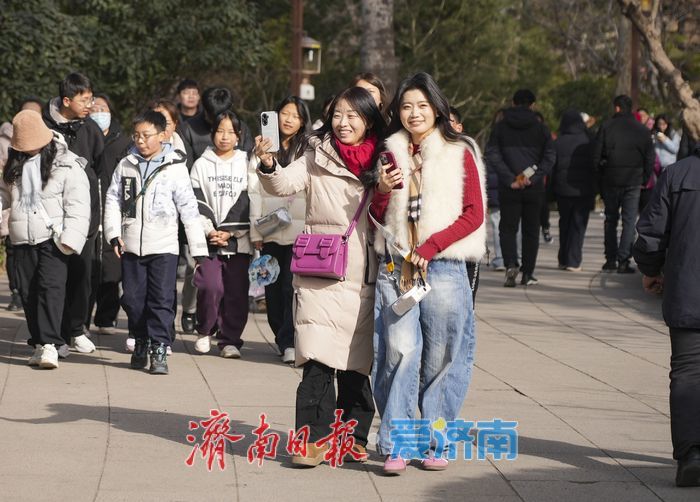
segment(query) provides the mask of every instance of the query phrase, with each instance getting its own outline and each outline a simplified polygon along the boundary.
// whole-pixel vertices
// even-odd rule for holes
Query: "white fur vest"
[[[480,151],[475,142],[469,138],[471,149],[465,143],[446,142],[439,130],[435,129],[420,145],[422,160],[422,198],[420,218],[418,224],[418,245],[422,244],[432,235],[445,229],[457,220],[462,213],[465,178],[464,158],[466,149],[473,155],[480,179],[472,181],[480,184],[484,214],[486,214],[485,170]],[[402,130],[390,136],[386,141],[386,146],[394,155],[398,166],[403,172],[404,188],[393,192],[385,214],[385,227],[396,237],[399,244],[409,249],[408,211],[410,168],[411,164],[409,154],[409,134]],[[484,221],[479,228],[464,238],[457,241],[441,252],[435,255],[435,259],[451,259],[469,261],[480,261],[486,251],[486,229]],[[375,239],[375,251],[380,254],[385,254],[385,241],[381,233],[377,231]]]

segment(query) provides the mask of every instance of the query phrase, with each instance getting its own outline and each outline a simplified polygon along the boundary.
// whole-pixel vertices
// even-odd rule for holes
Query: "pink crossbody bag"
[[[369,194],[369,189],[364,195],[356,212],[345,234],[317,234],[303,233],[298,235],[293,245],[293,252],[290,269],[292,273],[304,276],[311,276],[344,281],[346,277],[348,254],[348,244],[349,238],[355,228],[364,208]]]

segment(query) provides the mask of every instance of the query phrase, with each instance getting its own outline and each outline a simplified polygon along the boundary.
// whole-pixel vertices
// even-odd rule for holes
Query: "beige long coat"
[[[298,366],[309,360],[315,360],[338,370],[353,370],[369,375],[373,356],[373,328],[374,292],[377,266],[376,255],[368,242],[368,224],[365,210],[360,217],[356,228],[349,240],[347,277],[345,281],[295,275],[293,282],[295,293],[294,309],[296,362]],[[306,210],[305,233],[343,234],[349,225],[365,191],[361,181],[349,171],[330,143],[330,135],[321,141],[313,137],[305,154],[285,168],[278,167],[273,174],[258,173],[263,189],[272,194],[285,197],[306,189]]]

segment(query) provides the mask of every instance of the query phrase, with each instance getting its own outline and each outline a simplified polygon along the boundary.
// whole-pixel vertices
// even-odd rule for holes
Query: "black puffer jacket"
[[[514,179],[529,166],[536,165],[538,169],[531,179],[532,185],[525,189],[532,190],[545,191],[544,177],[550,175],[555,159],[550,132],[546,126],[540,122],[536,114],[527,107],[517,106],[505,110],[503,119],[496,124],[489,140],[485,154],[487,165],[498,173],[499,187],[509,188]]]
[[[623,113],[619,112],[601,126],[596,139],[594,151],[594,166],[597,170],[597,178],[603,186],[620,187],[641,186],[646,184],[652,172],[656,155],[654,149],[651,133],[646,127],[638,122],[631,113]]]
[[[89,117],[82,119],[59,123],[55,118],[58,111],[59,98],[55,98],[45,105],[42,114],[45,123],[49,129],[59,132],[64,138],[70,151],[83,158],[88,162],[85,169],[90,185],[91,209],[91,219],[88,234],[90,238],[97,232],[100,222],[100,207],[98,195],[99,194],[96,170],[100,158],[104,149],[104,134],[97,124]]]
[[[661,174],[655,186],[651,199],[643,211],[637,225],[638,238],[633,247],[632,253],[642,273],[651,277],[659,275],[664,270],[663,314],[666,324],[673,328],[700,329],[700,261],[697,256],[697,251],[700,247],[700,234],[697,230],[697,217],[700,213],[700,158],[696,154],[669,166]]]
[[[101,196],[101,207],[104,208],[105,199],[115,168],[122,159],[127,156],[132,143],[131,138],[123,132],[119,123],[113,115],[109,131],[105,139],[105,147],[97,168],[97,173]],[[102,242],[97,244],[101,254],[101,266],[100,281],[105,282],[117,282],[121,280],[121,264],[103,235]],[[105,215],[103,210],[101,218]]]
[[[595,182],[593,164],[593,144],[587,132],[586,126],[581,117],[580,113],[574,110],[567,110],[562,116],[559,131],[559,137],[553,142],[556,153],[556,161],[552,175],[552,185],[555,195],[567,197],[593,197],[595,192]]]

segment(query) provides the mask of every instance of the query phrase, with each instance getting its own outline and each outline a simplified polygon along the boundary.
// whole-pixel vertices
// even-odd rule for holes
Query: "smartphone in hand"
[[[398,168],[395,158],[392,152],[388,151],[384,151],[379,154],[379,160],[382,165],[386,165],[391,164],[391,167],[387,170],[387,174],[392,172]],[[392,187],[392,189],[402,189],[404,186],[402,181]]]
[[[265,111],[261,113],[261,136],[264,138],[269,138],[272,142],[272,147],[267,151],[272,152],[278,152],[280,148],[279,121],[277,112],[273,111]]]

